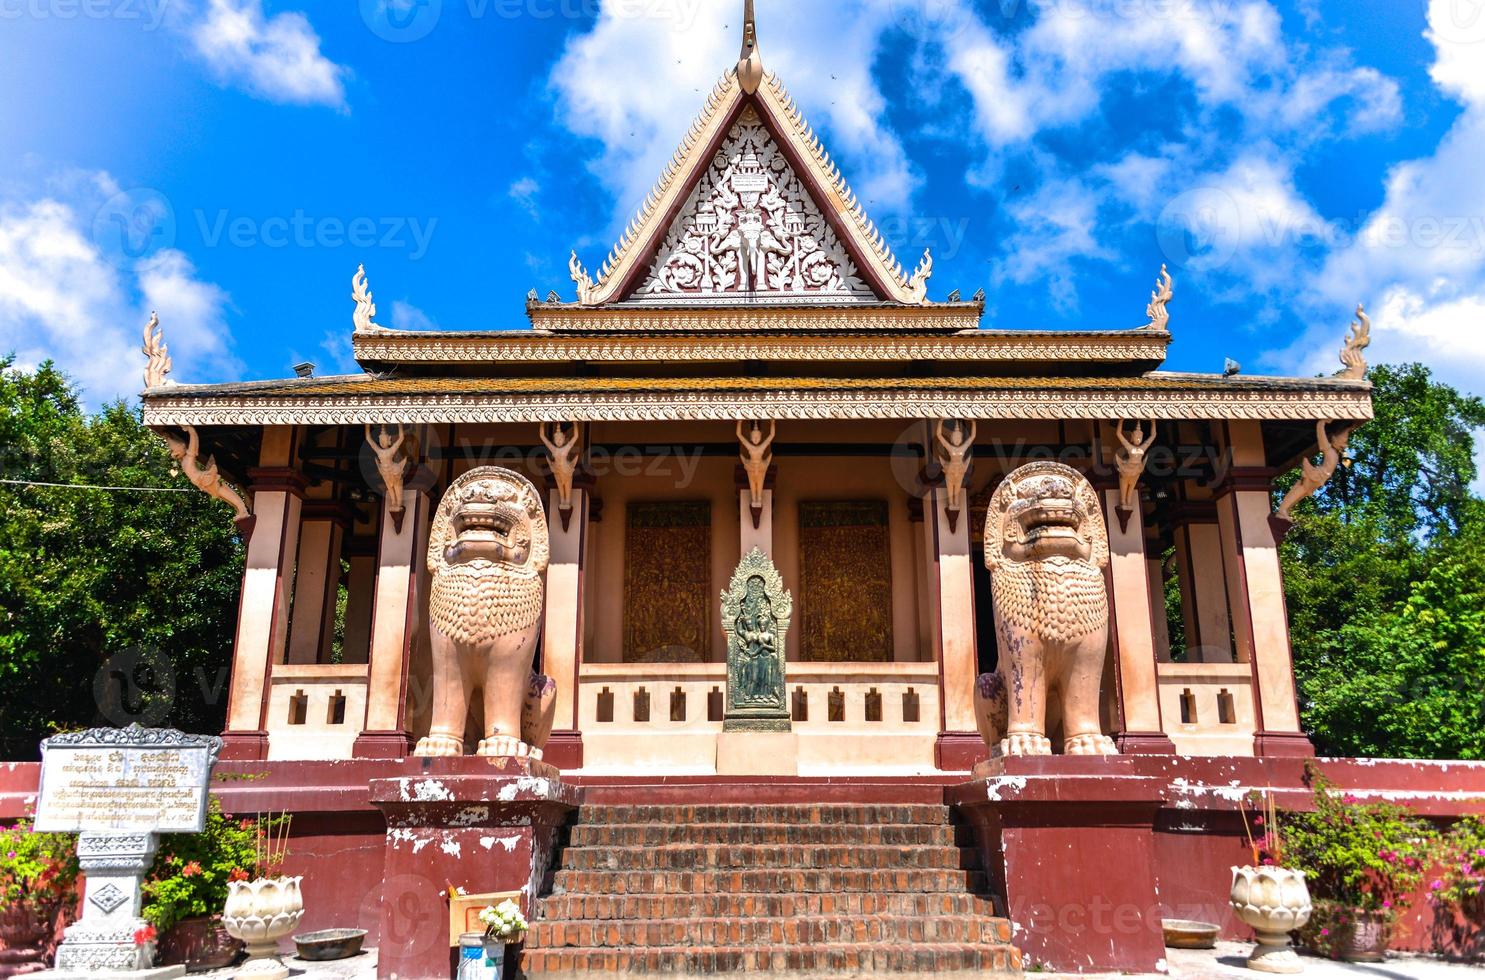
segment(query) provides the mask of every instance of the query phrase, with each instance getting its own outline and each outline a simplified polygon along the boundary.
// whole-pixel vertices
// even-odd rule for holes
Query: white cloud
[[[141,332],[151,310],[158,310],[176,367],[174,378],[184,381],[231,377],[241,368],[228,350],[222,312],[228,300],[221,288],[199,279],[189,260],[181,252],[165,249],[136,262],[112,263],[91,237],[91,225],[80,216],[96,211],[95,196],[117,188],[108,174],[69,171],[48,182],[54,190],[93,191],[68,200],[56,192],[34,199],[0,201],[0,351],[14,351],[20,364],[31,366],[51,358],[83,387],[85,400],[91,405],[136,394],[142,386]]]
[[[1054,305],[1060,310],[1076,308],[1077,296],[1071,263],[1072,259],[1113,258],[1096,240],[1092,230],[1099,227],[1097,199],[1083,183],[1073,178],[1044,184],[1035,194],[1017,200],[1006,209],[1017,230],[1001,242],[1002,257],[995,264],[994,277],[997,283],[1025,284],[1046,280]]]
[[[541,185],[535,178],[528,176],[519,179],[512,183],[507,192],[509,197],[518,204],[535,220],[539,221],[541,216],[538,197],[541,191]]]
[[[1485,202],[1485,183],[1480,178],[1481,160],[1485,158],[1485,11],[1450,0],[1431,0],[1427,35],[1437,55],[1430,74],[1440,89],[1466,106],[1431,156],[1404,162],[1387,173],[1384,202],[1367,218],[1354,240],[1341,243],[1326,259],[1310,296],[1312,308],[1326,317],[1325,325],[1313,328],[1278,361],[1331,365],[1345,321],[1329,315],[1364,298],[1372,309],[1375,336],[1370,361],[1423,361],[1444,381],[1471,393],[1485,394]]]
[[[188,28],[194,47],[222,81],[241,85],[269,101],[302,105],[323,105],[345,109],[344,81],[349,70],[329,60],[321,51],[321,40],[304,13],[289,11],[266,17],[261,0],[209,0],[205,13]]]
[[[392,303],[390,324],[394,329],[405,330],[418,330],[435,331],[439,328],[430,315],[421,309],[405,301],[397,300]]]

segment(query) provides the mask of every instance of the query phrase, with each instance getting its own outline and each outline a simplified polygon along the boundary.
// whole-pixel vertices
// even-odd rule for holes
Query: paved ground
[[[1304,957],[1305,971],[1301,976],[1310,980],[1485,980],[1485,967],[1451,963],[1424,957],[1394,955],[1382,964],[1344,964],[1318,958]],[[1272,975],[1246,970],[1245,961],[1252,944],[1221,943],[1215,951],[1168,950],[1169,976],[1183,980],[1258,980]]]
[[[284,957],[284,963],[290,970],[291,980],[302,978],[306,980],[376,980],[377,953],[373,950],[347,960],[325,963],[312,963],[292,957]],[[225,970],[188,975],[194,980],[230,980],[236,974],[236,967]]]
[[[1304,977],[1308,980],[1485,980],[1485,967],[1450,963],[1422,957],[1394,956],[1381,965],[1343,964],[1306,956]],[[1223,943],[1214,951],[1169,951],[1170,976],[1182,980],[1258,980],[1270,976],[1247,970],[1244,965],[1250,944]],[[294,980],[376,980],[376,951],[370,951],[352,959],[331,963],[310,963],[296,959],[285,959]],[[231,980],[233,969],[192,976],[201,980]],[[1056,978],[1073,975],[1032,974],[1027,977]],[[1130,976],[1119,980],[1137,980]],[[1096,980],[1089,976],[1079,980]]]

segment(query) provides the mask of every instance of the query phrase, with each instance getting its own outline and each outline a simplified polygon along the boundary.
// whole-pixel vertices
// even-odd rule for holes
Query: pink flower
[[[203,869],[199,862],[193,861],[184,866],[181,870],[182,876],[187,878],[196,876],[203,873]]]
[[[16,859],[18,853],[12,850],[7,855],[7,859],[12,860]]]
[[[1389,900],[1384,900],[1382,904],[1383,909],[1390,910],[1392,907],[1392,902]]]
[[[1430,889],[1435,892],[1443,889],[1444,885],[1443,880],[1436,879],[1430,884]]]
[[[1323,937],[1328,937],[1330,934],[1330,930],[1327,928],[1322,928],[1319,934]]]

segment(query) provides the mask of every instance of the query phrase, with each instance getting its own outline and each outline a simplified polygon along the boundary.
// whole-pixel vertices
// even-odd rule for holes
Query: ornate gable
[[[574,253],[569,264],[581,307],[680,305],[832,305],[873,303],[924,306],[933,263],[927,252],[911,275],[903,268],[776,76],[763,73],[750,2],[745,13],[743,56],[716,86],[661,178],[594,278]]]
[[[862,279],[853,259],[752,105],[745,106],[674,219],[647,276],[628,299],[633,302],[801,301],[868,302],[881,300]]]

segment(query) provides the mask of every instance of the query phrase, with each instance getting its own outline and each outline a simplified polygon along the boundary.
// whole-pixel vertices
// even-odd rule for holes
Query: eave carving
[[[739,420],[916,419],[1104,420],[1108,419],[1312,421],[1317,417],[1360,422],[1374,417],[1370,391],[1248,391],[1230,392],[1148,389],[1131,390],[924,390],[846,391],[827,389],[811,390],[656,392],[501,394],[366,395],[299,397],[151,397],[146,400],[143,417],[146,425],[325,425],[647,421],[701,420],[731,422]]]
[[[355,337],[354,352],[358,361],[381,363],[451,363],[505,361],[558,363],[569,361],[612,362],[748,360],[778,360],[897,361],[908,360],[1160,362],[1166,357],[1167,345],[1163,338],[1129,333],[1100,337],[999,336],[974,334],[937,337],[887,337],[881,336],[812,338],[728,337],[682,338],[550,338],[537,335],[448,337],[364,336]]]

